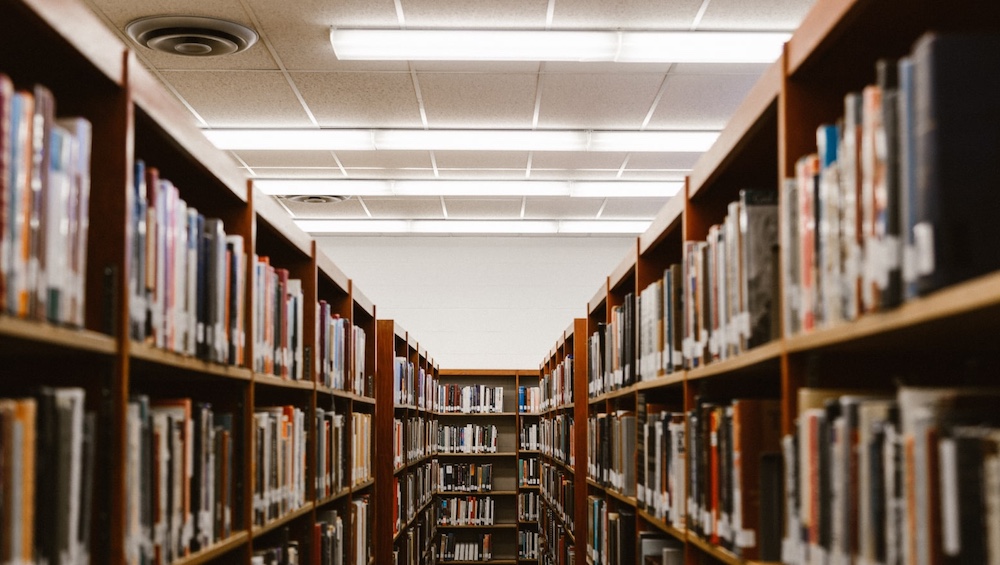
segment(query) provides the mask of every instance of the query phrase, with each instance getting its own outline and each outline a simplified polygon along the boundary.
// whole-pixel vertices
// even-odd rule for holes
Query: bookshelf
[[[787,199],[785,179],[795,178],[798,158],[817,150],[817,127],[843,116],[845,96],[876,82],[878,58],[908,56],[924,32],[999,32],[1000,18],[996,7],[967,3],[946,8],[929,3],[818,0],[787,45],[783,57],[767,68],[713,146],[700,159],[686,180],[685,191],[669,201],[586,305],[588,396],[575,410],[577,438],[590,443],[588,457],[608,457],[613,468],[615,453],[600,453],[601,444],[625,439],[613,432],[614,415],[637,414],[635,486],[584,471],[589,518],[620,534],[637,561],[643,548],[665,543],[678,563],[799,563],[821,552],[856,552],[863,561],[887,546],[868,533],[882,529],[915,545],[909,551],[978,559],[988,550],[969,529],[960,548],[942,541],[942,530],[954,526],[933,521],[918,533],[904,531],[915,517],[943,511],[936,502],[921,503],[891,490],[880,491],[905,510],[891,519],[905,526],[894,530],[863,517],[858,531],[840,530],[829,512],[858,512],[853,521],[871,511],[870,502],[850,489],[870,489],[875,479],[861,473],[862,486],[844,478],[842,490],[812,499],[820,520],[808,526],[851,545],[849,550],[818,536],[801,541],[787,533],[808,524],[786,520],[804,510],[788,504],[802,495],[802,483],[775,483],[766,477],[817,471],[773,436],[789,438],[804,426],[845,426],[850,414],[863,413],[867,423],[894,397],[905,414],[917,402],[936,402],[933,417],[969,421],[977,406],[973,400],[995,371],[995,335],[1000,294],[996,272],[988,272],[845,321],[827,321],[808,331],[792,331],[785,313],[796,303],[785,277],[788,255],[774,254],[770,262],[779,273],[767,311],[772,325],[763,337],[749,338],[738,319],[732,322],[737,339],[703,319],[709,337],[690,336],[695,343],[664,347],[666,328],[657,349],[647,350],[643,338],[660,326],[643,326],[642,307],[657,304],[643,291],[665,280],[671,265],[684,265],[690,253],[684,242],[712,241],[747,188],[762,192],[760,199],[777,202],[779,228],[788,227],[787,210],[800,202]],[[752,507],[770,520],[741,515],[739,527],[755,529],[756,545],[725,529],[737,527],[726,496],[735,472],[745,473],[745,461],[729,473],[724,456],[745,449],[762,450],[759,468],[741,477],[763,493]],[[605,346],[619,310],[629,303],[629,294],[638,299],[635,331],[640,372],[633,382],[615,375],[621,352]],[[664,456],[643,441],[658,427],[668,440],[684,448],[682,467],[668,467],[664,493],[685,499],[680,504],[646,491],[649,470],[642,463],[650,454]],[[620,562],[600,553],[608,544],[603,532],[576,528],[580,562]],[[893,443],[902,435],[900,422],[884,415],[874,421]],[[568,341],[562,336],[540,369],[543,375],[555,370]],[[964,430],[940,443],[976,442]],[[948,413],[948,402],[968,402],[968,413]],[[828,388],[834,403],[810,404]],[[953,460],[927,456],[928,465],[954,465]],[[680,351],[681,364],[665,362],[672,349]],[[759,435],[763,444],[746,444],[742,434]],[[999,517],[983,514],[981,518],[991,529]],[[871,463],[846,459],[864,470]],[[883,454],[897,443],[878,444]],[[862,437],[872,442],[869,429],[862,426]],[[915,459],[903,459],[901,464],[916,468]],[[659,363],[641,360],[651,352]],[[931,394],[917,387],[939,387]],[[910,475],[907,481],[933,480]],[[934,433],[956,433],[932,427]]]

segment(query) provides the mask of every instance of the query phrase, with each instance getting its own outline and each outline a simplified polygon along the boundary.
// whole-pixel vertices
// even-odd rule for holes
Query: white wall
[[[456,237],[340,236],[316,238],[320,247],[376,305],[377,318],[393,319],[412,334],[442,368],[463,369],[520,369],[537,367],[574,318],[587,316],[586,305],[635,243],[635,237]]]

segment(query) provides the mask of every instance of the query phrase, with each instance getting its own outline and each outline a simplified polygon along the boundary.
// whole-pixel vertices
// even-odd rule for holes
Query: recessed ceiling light
[[[402,233],[444,235],[451,234],[474,235],[504,234],[517,235],[555,235],[559,234],[576,235],[594,234],[609,235],[637,235],[643,233],[648,227],[651,221],[619,220],[586,220],[582,221],[556,220],[296,220],[295,223],[306,232],[315,235],[338,235],[379,233],[394,234]]]
[[[333,27],[329,36],[336,56],[342,60],[520,61],[614,62],[669,63],[770,63],[777,59],[790,34],[781,32],[636,31],[532,30],[471,30],[449,29],[417,30],[381,29],[346,29]]]
[[[661,152],[703,152],[710,148],[718,136],[718,131],[595,131],[573,130],[401,130],[311,129],[218,129],[202,131],[216,147],[225,150],[367,151],[389,150],[402,151],[517,151]]]
[[[683,182],[631,181],[524,181],[378,180],[255,179],[254,187],[268,195],[294,195],[304,198],[311,196],[465,196],[509,196],[546,197],[559,196],[589,198],[639,197],[665,198],[672,197],[683,188]]]

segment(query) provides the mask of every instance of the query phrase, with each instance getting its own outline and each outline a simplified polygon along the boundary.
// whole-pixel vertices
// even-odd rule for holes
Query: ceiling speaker
[[[334,195],[291,195],[289,196],[284,196],[283,198],[292,202],[308,204],[328,204],[347,200],[350,196]]]
[[[126,33],[139,44],[158,51],[184,56],[201,57],[227,55],[245,50],[258,41],[258,34],[251,29],[236,23],[212,18],[188,16],[152,16],[131,21],[126,27]]]

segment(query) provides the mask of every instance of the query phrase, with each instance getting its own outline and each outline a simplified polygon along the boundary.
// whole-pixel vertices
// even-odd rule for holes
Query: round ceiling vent
[[[126,33],[140,45],[159,51],[179,55],[199,57],[226,55],[242,51],[255,44],[259,36],[255,31],[237,23],[212,18],[188,16],[155,16],[138,19],[126,25]]]
[[[338,195],[292,195],[283,197],[289,201],[306,204],[328,204],[346,200],[350,197]]]

